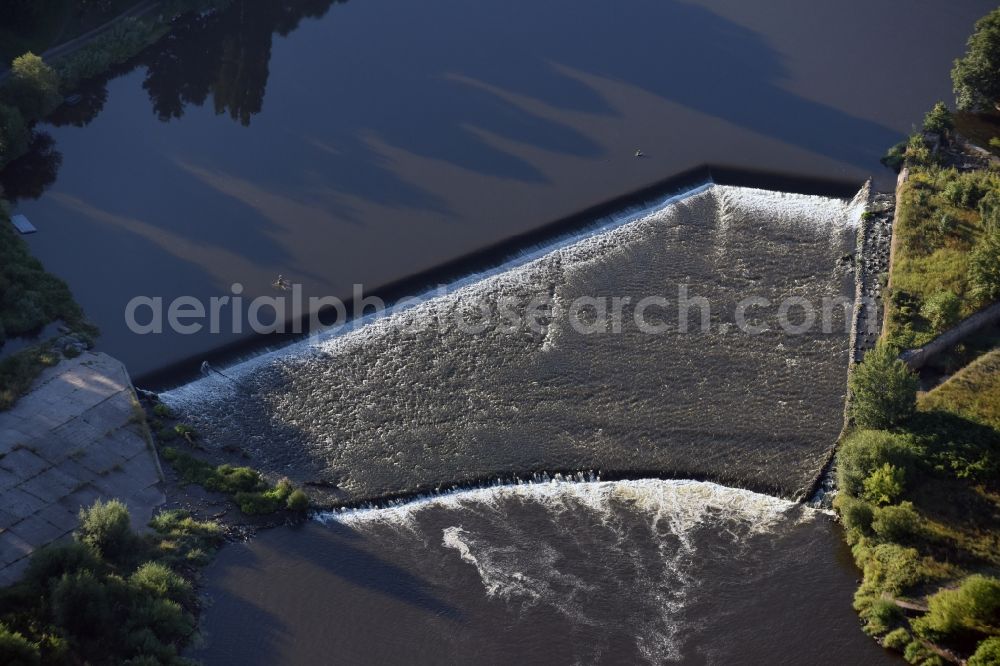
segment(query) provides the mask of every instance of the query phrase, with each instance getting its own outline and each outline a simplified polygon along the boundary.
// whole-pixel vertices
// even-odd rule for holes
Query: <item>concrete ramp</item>
[[[79,509],[99,499],[119,498],[129,506],[135,528],[144,528],[156,507],[164,502],[158,461],[137,412],[133,387],[123,364],[104,353],[86,353],[44,371],[30,393],[20,399],[10,411],[0,412],[0,585],[12,584],[24,571],[30,554],[39,547],[69,536],[77,526]]]

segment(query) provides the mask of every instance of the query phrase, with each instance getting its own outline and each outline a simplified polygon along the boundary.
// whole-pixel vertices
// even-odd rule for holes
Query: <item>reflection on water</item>
[[[181,21],[170,35],[104,81],[85,88],[78,105],[61,110],[49,131],[63,156],[58,179],[47,196],[31,200],[52,178],[26,168],[21,207],[43,232],[28,241],[47,267],[66,279],[103,332],[100,344],[126,362],[136,377],[186,358],[196,369],[205,355],[241,338],[240,334],[146,337],[130,334],[121,315],[134,295],[211,297],[240,281],[249,296],[268,293],[277,273],[304,284],[306,295],[348,295],[355,281],[376,289],[705,163],[855,181],[883,172],[877,157],[902,136],[936,98],[948,95],[947,71],[974,18],[990,8],[985,0],[931,3],[901,14],[887,0],[811,4],[720,0],[532,3],[385,0],[240,2]],[[77,262],[79,247],[87,247],[91,262]]]
[[[51,184],[55,182],[62,160],[62,154],[57,150],[53,137],[46,132],[34,131],[31,136],[28,152],[0,172],[0,195],[13,202],[24,199],[38,199]]]
[[[206,13],[180,22],[170,35],[141,57],[139,61],[147,70],[143,84],[157,116],[165,121],[181,117],[188,104],[203,105],[210,97],[216,114],[226,113],[234,120],[247,127],[253,116],[262,110],[268,77],[273,35],[285,36],[295,30],[303,19],[323,17],[335,0],[286,0],[278,2],[260,2],[256,0],[235,0],[222,11]]]
[[[837,537],[827,516],[773,497],[698,482],[641,480],[628,482],[554,483],[491,488],[420,500],[393,508],[329,514],[302,528],[269,531],[249,543],[226,548],[207,574],[210,603],[202,619],[208,644],[194,655],[212,663],[270,664],[349,663],[616,664],[748,664],[807,663],[822,666],[893,663],[891,658],[860,632],[850,602],[854,572],[835,558]]]

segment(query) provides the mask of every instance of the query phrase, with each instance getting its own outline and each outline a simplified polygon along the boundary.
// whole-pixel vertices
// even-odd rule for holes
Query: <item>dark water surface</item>
[[[306,294],[347,296],[355,282],[372,289],[696,166],[713,164],[854,181],[882,172],[877,158],[908,131],[936,99],[949,97],[948,70],[976,19],[994,6],[986,0],[937,1],[851,0],[808,2],[781,0],[472,2],[375,0],[235,1],[225,12],[201,16],[143,55],[135,69],[91,90],[39,141],[37,153],[5,175],[7,190],[24,195],[19,207],[42,231],[29,239],[34,251],[52,271],[67,279],[88,315],[104,330],[100,344],[139,376],[188,357],[200,358],[237,337],[234,333],[137,337],[126,329],[122,311],[133,296],[226,295],[232,282],[243,283],[247,297],[269,292],[277,273],[304,284]]]
[[[710,484],[668,481],[633,481],[610,483],[559,483],[478,490],[389,509],[337,514],[325,522],[268,531],[247,544],[228,546],[208,569],[206,592],[211,601],[202,621],[207,643],[193,654],[211,664],[638,664],[642,663],[863,665],[901,663],[862,634],[850,605],[856,573],[835,526],[826,515],[774,498]]]

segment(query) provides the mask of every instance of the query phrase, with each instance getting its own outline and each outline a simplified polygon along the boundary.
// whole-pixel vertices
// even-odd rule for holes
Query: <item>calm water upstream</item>
[[[949,64],[961,51],[974,20],[995,5],[987,0],[914,0],[901,9],[898,0],[732,0],[510,1],[290,0],[271,2],[236,0],[228,10],[186,24],[119,76],[94,88],[53,127],[30,162],[9,170],[7,189],[24,195],[19,207],[42,231],[30,238],[33,250],[51,270],[67,279],[87,312],[103,330],[100,346],[123,360],[137,377],[190,356],[199,361],[237,334],[134,336],[123,323],[124,306],[135,295],[209,298],[240,282],[247,296],[269,292],[278,273],[303,284],[306,294],[349,296],[353,282],[373,289],[629,191],[706,163],[860,182],[870,174],[887,176],[876,160],[908,131],[936,99],[949,97]]]

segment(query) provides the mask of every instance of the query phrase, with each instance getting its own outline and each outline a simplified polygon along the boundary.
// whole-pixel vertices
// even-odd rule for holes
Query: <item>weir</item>
[[[161,397],[204,435],[204,446],[221,459],[232,450],[255,466],[311,486],[328,505],[425,492],[463,480],[519,477],[530,471],[601,469],[603,478],[633,478],[650,475],[705,479],[794,498],[804,495],[823,466],[841,427],[847,365],[850,358],[850,312],[832,312],[832,330],[789,335],[773,323],[752,334],[736,330],[733,311],[740,300],[752,295],[772,300],[842,298],[853,304],[854,275],[839,259],[855,247],[855,231],[864,203],[735,187],[711,185],[605,221],[577,236],[537,249],[493,271],[467,277],[409,307],[224,369],[234,383],[208,377],[164,393]],[[498,306],[507,299],[522,309],[539,293],[564,306],[582,298],[664,295],[679,301],[678,286],[709,301],[712,311],[707,330],[659,336],[625,328],[617,333],[590,335],[573,330],[564,312],[549,318],[539,330],[506,333],[493,323],[478,335],[465,335],[453,325],[421,327],[421,323],[446,321],[477,303]]]

